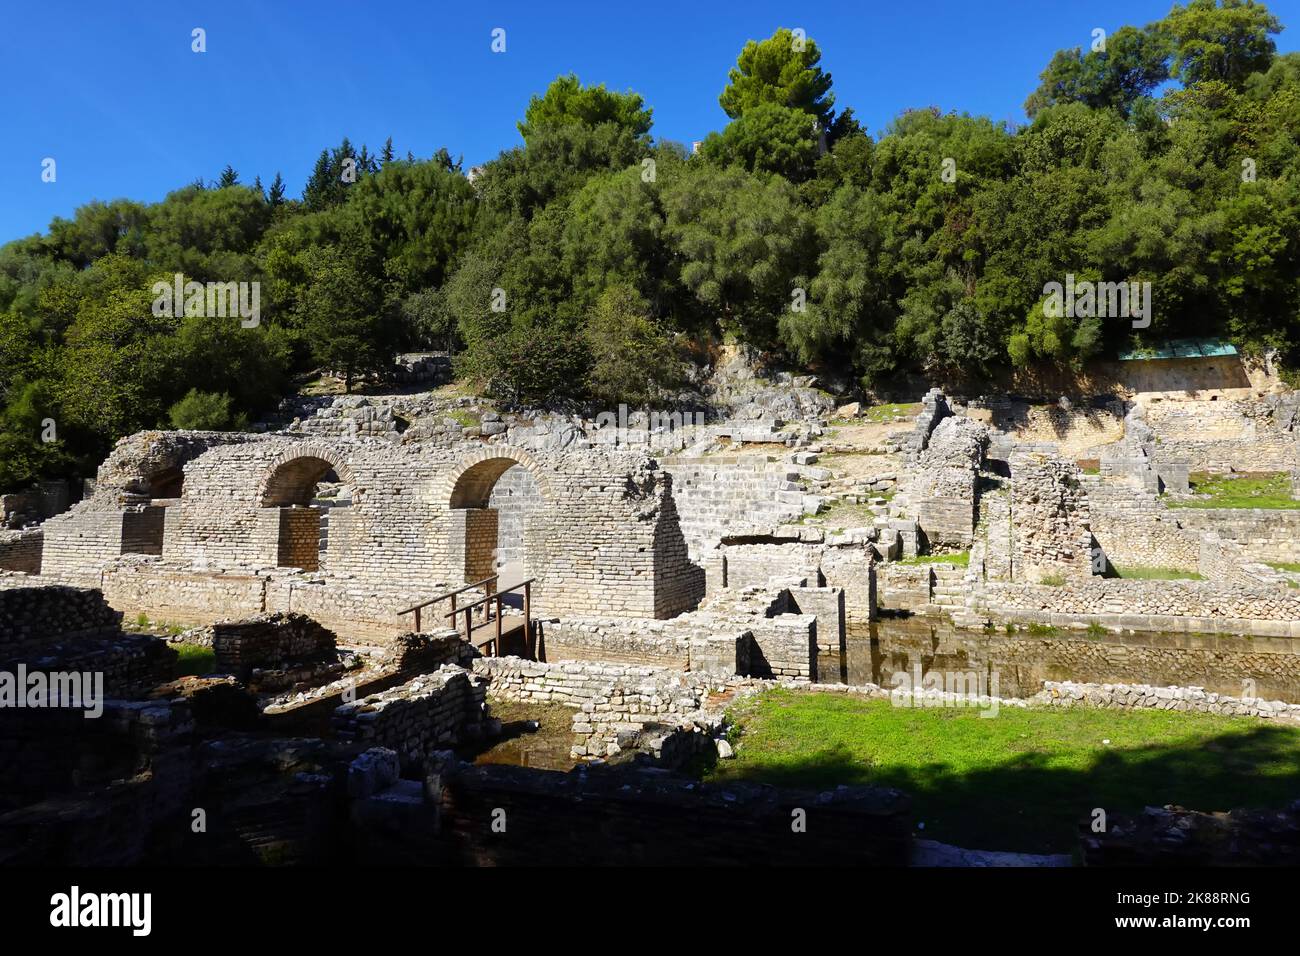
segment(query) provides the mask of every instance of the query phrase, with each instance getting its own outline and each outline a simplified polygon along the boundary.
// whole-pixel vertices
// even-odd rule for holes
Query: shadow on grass
[[[1069,852],[1074,846],[1077,825],[1099,807],[1110,817],[1170,803],[1206,812],[1241,808],[1279,808],[1300,797],[1300,750],[1295,733],[1282,727],[1262,726],[1243,732],[1228,733],[1189,745],[1172,746],[1152,745],[1104,751],[1082,769],[1053,767],[1051,753],[1018,754],[994,766],[961,772],[939,762],[910,767],[873,765],[855,757],[847,746],[840,742],[796,760],[763,766],[730,765],[715,781],[742,780],[789,787],[828,788],[845,783],[901,788],[912,796],[914,824],[925,824],[919,835],[973,849],[1047,853]]]

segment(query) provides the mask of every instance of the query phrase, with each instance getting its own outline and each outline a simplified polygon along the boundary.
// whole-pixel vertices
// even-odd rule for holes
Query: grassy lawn
[[[947,563],[963,567],[969,567],[970,551],[961,552],[919,555],[898,560],[894,564],[905,565],[913,565]]]
[[[1147,580],[1204,580],[1203,576],[1196,572],[1164,567],[1134,566],[1121,567],[1113,564],[1116,577],[1124,579]]]
[[[175,667],[173,676],[178,677],[190,675],[200,675],[210,673],[215,669],[215,655],[211,648],[193,644],[178,643],[171,646],[177,650],[179,657]]]
[[[993,718],[981,718],[975,708],[897,708],[887,701],[777,689],[738,702],[732,710],[736,759],[720,762],[707,776],[713,782],[744,780],[821,790],[839,784],[869,784],[901,788],[913,797],[913,821],[924,823],[923,836],[970,848],[1030,852],[1066,852],[1075,845],[1076,823],[1098,806],[1112,814],[1172,803],[1209,811],[1245,806],[1282,807],[1300,792],[1300,729],[1253,719],[1160,711],[1113,711],[1087,708],[1026,710],[1004,707]]]
[[[1291,497],[1289,476],[1284,473],[1257,473],[1232,476],[1194,473],[1189,477],[1194,498],[1167,500],[1168,507],[1221,508],[1300,509],[1300,500]]]

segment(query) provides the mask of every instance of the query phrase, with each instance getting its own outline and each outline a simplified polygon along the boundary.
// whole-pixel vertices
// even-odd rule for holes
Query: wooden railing
[[[529,638],[531,615],[531,586],[535,579],[529,578],[510,587],[487,594],[482,598],[458,609],[454,608],[445,617],[452,619],[453,626],[459,631],[459,626],[456,621],[457,615],[463,613],[465,617],[464,638],[473,645],[473,632],[495,623],[495,636],[483,645],[491,645],[491,655],[500,654],[503,629],[502,620],[503,595],[522,590],[523,596],[523,614],[522,623],[525,641]],[[473,609],[480,606],[484,607],[482,623],[473,625]],[[495,614],[491,614],[493,601],[495,601]]]
[[[448,599],[451,601],[452,615],[457,612],[456,602],[457,596],[467,591],[481,588],[491,582],[491,587],[488,591],[494,590],[500,575],[492,575],[480,581],[465,585],[455,590],[440,595],[398,612],[399,616],[414,612],[414,629],[417,633],[421,631],[421,611],[425,608]]]
[[[531,617],[531,586],[536,578],[530,578],[504,589],[496,590],[500,575],[494,575],[482,580],[445,593],[398,612],[402,615],[414,613],[414,631],[421,632],[422,610],[445,600],[450,600],[452,609],[443,616],[451,621],[451,626],[460,633],[461,627],[458,615],[464,615],[463,637],[472,644],[474,632],[495,624],[495,636],[484,642],[484,646],[491,645],[491,654],[500,653],[503,630],[502,620],[503,598],[509,593],[523,591],[523,624],[525,641],[529,638]],[[481,588],[486,592],[483,597],[468,604],[457,607],[457,597],[465,592]],[[474,624],[474,610],[480,608],[480,623]]]

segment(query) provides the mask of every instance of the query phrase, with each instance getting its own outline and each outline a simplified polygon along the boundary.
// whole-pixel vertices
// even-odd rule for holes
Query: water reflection
[[[818,652],[818,677],[822,682],[895,686],[892,676],[901,671],[914,676],[919,661],[921,673],[975,675],[983,688],[996,686],[999,697],[1025,697],[1039,691],[1044,680],[1194,686],[1222,694],[1300,702],[1300,656],[1292,652],[1292,642],[1286,639],[1160,633],[1094,634],[1064,630],[1046,635],[957,629],[948,623],[913,617],[882,620],[868,626],[849,626],[843,653]]]

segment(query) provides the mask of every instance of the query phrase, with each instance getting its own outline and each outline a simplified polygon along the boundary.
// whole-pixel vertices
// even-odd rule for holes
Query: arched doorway
[[[331,527],[338,524],[354,499],[351,471],[319,452],[305,451],[297,454],[287,454],[273,467],[263,484],[259,503],[264,510],[263,539],[267,544],[266,555],[279,567],[291,567],[309,571],[326,570],[329,562]]]
[[[545,506],[547,497],[538,467],[530,457],[512,450],[499,452],[470,463],[455,478],[448,494],[448,506],[452,512],[453,557],[467,584],[495,575],[499,577],[499,587],[508,587],[532,575],[536,569],[530,566],[526,533],[533,516]]]
[[[175,464],[141,475],[133,485],[134,491],[123,515],[121,553],[163,556],[169,510],[173,516],[182,496],[184,475],[182,464]]]

